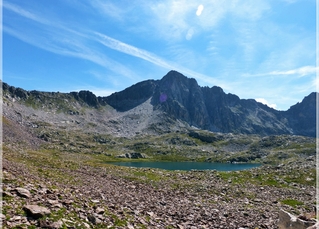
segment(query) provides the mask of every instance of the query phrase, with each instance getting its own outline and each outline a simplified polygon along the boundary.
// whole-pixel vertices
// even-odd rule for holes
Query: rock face
[[[92,106],[97,108],[99,105],[98,99],[97,98],[92,92],[88,91],[81,91],[79,92],[71,92],[71,96],[72,94],[76,100],[81,100],[88,104],[90,106]]]
[[[290,109],[286,112],[285,113],[290,126],[294,131],[295,134],[309,136],[315,136],[316,128],[315,124],[316,122],[316,92],[315,94],[314,92],[304,98],[301,103],[298,103],[290,107]],[[318,107],[318,102],[317,105]]]
[[[233,94],[227,94],[219,87],[200,87],[197,83],[195,79],[188,78],[176,71],[170,71],[160,80],[147,80],[136,84],[122,91],[114,93],[107,97],[97,97],[91,92],[85,91],[66,93],[53,93],[33,91],[29,92],[22,89],[13,87],[3,83],[3,90],[8,92],[18,99],[23,100],[32,105],[37,104],[40,106],[52,109],[52,104],[56,104],[55,109],[74,115],[78,115],[79,111],[75,109],[69,109],[70,105],[70,101],[76,101],[82,106],[87,106],[95,108],[110,105],[119,112],[125,112],[134,109],[150,100],[153,108],[153,113],[147,113],[148,117],[153,115],[158,111],[166,113],[159,120],[164,127],[168,120],[176,122],[181,121],[197,128],[203,129],[215,132],[269,135],[284,134],[291,134],[315,137],[316,133],[316,93],[312,93],[306,97],[302,102],[290,107],[288,111],[278,111],[267,106],[252,99],[241,99],[237,96]],[[145,116],[142,109],[134,113],[136,117]]]
[[[148,80],[136,84],[120,92],[113,93],[113,94],[107,97],[100,98],[101,103],[105,104],[106,103],[110,105],[119,111],[123,112],[131,109],[143,103],[153,95],[155,87],[156,87],[156,81],[152,80]]]

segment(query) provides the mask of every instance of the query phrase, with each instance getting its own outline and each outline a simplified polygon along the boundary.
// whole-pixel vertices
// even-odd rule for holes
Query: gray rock
[[[62,227],[63,226],[63,222],[59,220],[59,221],[51,223],[50,226],[52,229],[58,229]]]
[[[49,198],[48,202],[51,206],[53,208],[61,208],[62,206],[62,204],[57,200],[50,200]]]
[[[49,222],[46,220],[39,220],[39,225],[41,228],[56,229],[62,228],[63,224],[64,223],[60,220],[56,222]]]
[[[24,198],[30,198],[31,196],[31,194],[27,189],[23,188],[18,188],[14,189],[16,190],[18,196],[20,196]]]
[[[279,223],[278,225],[279,229],[306,229],[314,225],[316,223],[313,221],[307,221],[303,220],[292,214],[288,212],[281,209],[281,210],[279,213]]]
[[[90,222],[95,225],[101,223],[102,221],[100,219],[93,215],[89,215],[87,218],[89,222]]]
[[[103,214],[105,211],[103,208],[97,207],[95,211],[97,214]]]
[[[23,209],[27,214],[29,216],[36,219],[38,218],[45,217],[43,216],[47,215],[51,214],[51,212],[48,208],[36,205],[27,205],[23,207]]]

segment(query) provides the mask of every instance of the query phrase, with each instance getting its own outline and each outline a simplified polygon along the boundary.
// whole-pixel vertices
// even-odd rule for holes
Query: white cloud
[[[316,73],[317,69],[315,66],[306,66],[302,67],[295,69],[284,71],[274,71],[267,74],[271,75],[298,75],[302,77],[307,75],[314,74]]]
[[[269,103],[266,99],[262,98],[256,98],[255,100],[258,102],[262,103],[268,106],[269,107],[276,109],[277,107],[277,105],[273,103]]]
[[[311,75],[316,74],[316,73],[319,68],[314,66],[304,66],[299,68],[288,70],[277,70],[266,73],[254,74],[244,74],[241,76],[248,77],[267,76],[275,76],[282,75],[284,76],[295,75],[298,77],[302,77]]]
[[[100,97],[107,96],[111,95],[111,94],[116,92],[116,90],[108,89],[99,89],[95,88],[89,89],[91,88],[86,88],[81,90],[90,90],[91,92],[97,96],[102,96]],[[79,89],[78,91],[80,91]]]
[[[201,4],[200,4],[197,9],[196,14],[198,16],[200,16],[201,15],[203,10],[204,10],[204,6]]]

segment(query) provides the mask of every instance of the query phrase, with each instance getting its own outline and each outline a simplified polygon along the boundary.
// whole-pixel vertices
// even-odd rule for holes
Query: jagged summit
[[[172,127],[174,122],[181,122],[194,127],[216,132],[229,133],[258,134],[263,135],[286,134],[296,134],[314,137],[316,133],[315,128],[316,116],[316,93],[312,93],[306,97],[302,102],[292,106],[288,111],[278,111],[252,99],[241,99],[236,95],[224,92],[222,88],[216,86],[212,87],[200,87],[194,78],[188,78],[179,72],[172,70],[165,75],[161,80],[149,80],[143,81],[129,87],[122,91],[114,93],[106,97],[97,97],[92,93],[88,91],[84,91],[67,93],[48,93],[33,91],[29,92],[19,88],[15,88],[3,83],[3,90],[8,93],[22,100],[29,101],[33,99],[42,102],[42,107],[50,107],[56,101],[70,101],[75,100],[82,106],[84,105],[95,108],[106,106],[111,106],[118,112],[134,112],[135,117],[143,117],[139,124],[143,123],[143,128],[147,129],[150,125],[154,125],[154,117],[156,116],[156,125],[160,123],[165,127],[168,121]],[[144,108],[138,109],[141,106],[148,106],[146,113]]]
[[[192,80],[193,81],[197,81],[193,78],[189,78],[184,75],[181,73],[177,71],[173,70],[169,71],[161,80],[163,82],[184,82]]]

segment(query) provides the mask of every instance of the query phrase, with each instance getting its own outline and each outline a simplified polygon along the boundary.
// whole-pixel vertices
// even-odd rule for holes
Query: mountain
[[[115,93],[105,98],[105,101],[119,111],[126,111],[144,102],[150,98],[154,110],[160,110],[165,112],[168,116],[185,122],[192,126],[202,129],[209,130],[214,132],[270,135],[275,134],[295,134],[309,136],[315,136],[316,93],[312,93],[301,102],[293,106],[287,111],[278,111],[267,106],[252,99],[241,99],[237,96],[233,94],[227,94],[219,87],[200,87],[195,80],[186,77],[180,73],[175,71],[171,71],[159,81],[150,80],[139,83],[128,88],[123,91]]]
[[[5,95],[16,98],[37,109],[53,110],[73,115],[83,116],[77,122],[84,118],[83,106],[95,109],[100,113],[92,113],[102,130],[104,122],[105,128],[124,129],[129,132],[143,132],[151,129],[155,131],[169,131],[180,126],[187,128],[193,127],[214,132],[242,134],[251,134],[268,135],[289,134],[309,136],[314,137],[316,133],[316,93],[312,93],[304,98],[302,102],[292,106],[286,111],[278,111],[252,99],[241,99],[233,94],[227,94],[219,87],[200,87],[195,79],[189,78],[176,71],[170,71],[160,80],[147,80],[136,84],[124,90],[105,97],[96,97],[91,91],[85,91],[66,93],[61,93],[30,91],[26,91],[20,88],[16,88],[3,83],[3,90]],[[108,108],[106,113],[101,112],[101,108]]]

